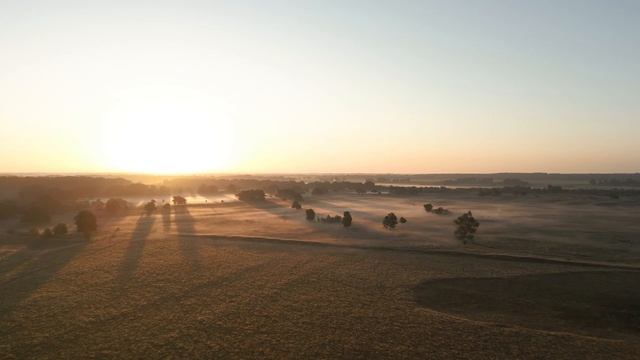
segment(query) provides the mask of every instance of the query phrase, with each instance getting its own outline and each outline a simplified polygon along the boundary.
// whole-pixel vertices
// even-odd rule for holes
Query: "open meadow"
[[[535,197],[482,197],[456,192],[405,197],[371,194],[336,194],[306,197],[302,208],[313,208],[319,217],[350,211],[354,218],[352,227],[306,220],[304,210],[291,209],[289,202],[274,198],[259,203],[233,202],[177,206],[147,214],[137,207],[119,216],[98,216],[98,231],[88,240],[75,233],[47,240],[20,232],[0,236],[0,358],[210,358],[214,357],[307,358],[567,358],[637,358],[640,353],[640,228],[637,198],[613,199],[567,195]],[[465,246],[453,236],[455,216],[470,210],[481,224],[475,240]],[[389,211],[408,219],[393,230],[385,229],[380,221]],[[425,212],[424,202],[451,210],[450,216]],[[61,214],[55,220],[71,222],[72,214]]]

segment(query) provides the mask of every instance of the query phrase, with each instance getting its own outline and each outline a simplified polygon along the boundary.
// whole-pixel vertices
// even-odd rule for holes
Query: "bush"
[[[147,214],[148,215],[149,215],[155,211],[157,207],[156,205],[156,201],[155,200],[151,200],[144,205],[144,209]]]
[[[472,215],[471,210],[456,219],[454,223],[457,227],[454,233],[455,236],[466,244],[468,241],[472,241],[475,233],[479,227],[479,223]]]
[[[111,198],[107,200],[107,201],[104,208],[105,208],[106,212],[112,215],[120,214],[128,209],[128,204],[126,200],[119,198]]]
[[[450,213],[450,211],[441,207],[435,208],[432,212],[438,215],[449,215]]]
[[[187,199],[181,196],[177,195],[172,197],[172,203],[175,205],[186,205],[187,203]]]
[[[250,190],[243,190],[236,194],[236,196],[239,200],[244,201],[250,202],[263,201],[265,200],[265,193],[263,190],[259,189],[254,189]]]
[[[382,221],[384,227],[388,229],[395,229],[396,225],[398,224],[398,220],[397,216],[393,213],[389,213],[384,217],[383,222]]]
[[[430,203],[423,205],[426,212],[431,212],[433,209],[433,205]]]
[[[314,221],[316,217],[316,214],[314,210],[312,209],[306,209],[305,212],[306,216],[306,220],[309,221]]]
[[[42,233],[41,236],[44,238],[52,238],[54,234],[53,233],[50,228],[45,228]]]
[[[345,211],[343,214],[342,223],[344,227],[350,227],[352,223],[352,217],[349,211]]]
[[[53,234],[56,236],[63,236],[67,234],[68,233],[68,229],[66,224],[62,223],[58,223],[53,229]]]
[[[296,200],[295,202],[294,200],[291,206],[291,208],[297,209],[297,210],[301,209],[301,204]]]
[[[40,207],[31,207],[26,209],[22,215],[21,220],[22,223],[37,224],[48,223],[51,218],[47,211]]]
[[[74,218],[76,227],[78,232],[85,234],[87,237],[91,233],[97,230],[97,221],[96,217],[92,212],[87,210],[83,210],[78,213]]]
[[[403,224],[407,222],[407,219],[403,217],[400,217],[399,222]]]
[[[170,211],[171,207],[172,206],[168,203],[165,203],[162,207],[163,211]]]
[[[327,215],[325,218],[321,218],[321,221],[325,223],[341,223],[342,221],[342,217],[338,215],[333,216]]]

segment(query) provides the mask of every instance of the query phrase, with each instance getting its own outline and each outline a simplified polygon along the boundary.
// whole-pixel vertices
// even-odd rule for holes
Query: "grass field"
[[[312,199],[303,204],[321,214],[353,212],[354,227],[305,222],[303,212],[289,208],[287,203],[275,200],[259,205],[236,203],[180,207],[146,216],[135,210],[125,216],[99,219],[100,230],[88,241],[75,234],[61,239],[41,239],[19,234],[2,235],[0,246],[0,358],[213,358],[217,357],[304,358],[498,358],[635,359],[640,353],[640,287],[637,203],[612,204],[603,199],[486,199],[443,196],[433,198],[398,198],[379,196],[330,196]],[[455,214],[471,209],[482,224],[476,244],[464,246],[453,238],[452,217],[424,213],[424,201],[451,209]],[[379,222],[389,210],[410,220],[393,231],[384,230]]]

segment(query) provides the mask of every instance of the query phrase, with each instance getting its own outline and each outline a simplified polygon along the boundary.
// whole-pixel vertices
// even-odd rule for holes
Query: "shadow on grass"
[[[174,206],[174,223],[176,227],[179,238],[180,249],[183,256],[189,263],[194,270],[199,270],[201,266],[199,251],[199,239],[195,237],[181,236],[179,235],[192,235],[196,234],[195,219],[191,214],[187,205],[183,206]]]
[[[130,280],[136,270],[144,249],[145,243],[150,234],[155,221],[155,216],[151,215],[141,215],[138,219],[130,239],[129,244],[123,258],[120,266],[116,284],[119,289],[123,289]]]
[[[640,272],[628,271],[589,271],[516,276],[503,278],[459,278],[431,280],[419,284],[414,290],[416,302],[424,307],[474,320],[493,322],[551,331],[564,331],[593,336],[614,336],[618,334],[640,334]]]
[[[29,253],[17,253],[15,258],[9,259],[12,263],[12,268],[16,268],[24,264],[27,264],[11,277],[0,283],[0,319],[10,314],[13,310],[27,299],[41,287],[53,279],[62,268],[83,251],[87,244],[86,240],[79,240],[72,243],[65,243],[58,248],[35,251],[31,257]],[[3,272],[8,270],[4,267]]]

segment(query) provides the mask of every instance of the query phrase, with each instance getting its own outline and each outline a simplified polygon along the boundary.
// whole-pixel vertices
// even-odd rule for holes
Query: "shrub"
[[[111,198],[106,201],[105,208],[106,212],[112,215],[119,214],[123,212],[128,209],[128,204],[126,200],[119,198]]]
[[[26,223],[33,224],[37,224],[48,223],[51,218],[47,211],[40,207],[34,207],[32,206],[25,210],[21,218],[21,222]]]
[[[236,196],[239,200],[244,201],[250,202],[263,201],[265,200],[265,194],[263,190],[259,189],[254,189],[250,190],[243,190],[236,194]]]
[[[66,224],[62,223],[58,223],[53,229],[53,234],[56,236],[62,236],[67,234],[68,233],[68,229]]]
[[[42,233],[41,236],[44,238],[50,238],[54,235],[50,228],[45,228]]]
[[[438,215],[449,215],[450,213],[450,211],[441,207],[435,208],[432,212]]]
[[[172,206],[168,203],[165,203],[162,207],[163,211],[170,211],[171,207]]]
[[[156,205],[156,201],[155,200],[151,200],[144,205],[144,209],[147,214],[149,215],[155,211],[157,207]]]
[[[475,219],[470,211],[455,219],[454,223],[457,227],[454,233],[456,237],[461,240],[466,244],[468,241],[472,241],[477,230],[479,226],[479,222]]]
[[[430,203],[428,203],[423,205],[426,212],[431,212],[433,209],[433,205]]]
[[[342,221],[342,217],[338,215],[333,216],[327,215],[326,217],[321,219],[322,222],[327,223],[341,223]]]
[[[383,222],[382,221],[384,227],[388,229],[395,229],[396,225],[398,224],[398,220],[397,216],[393,213],[389,213],[384,217]]]
[[[301,209],[301,203],[296,200],[297,201],[293,201],[293,204],[292,202],[291,208],[297,209],[297,210]]]
[[[400,217],[399,222],[403,224],[407,222],[407,219],[403,217]]]
[[[83,210],[78,213],[74,218],[76,227],[78,232],[85,234],[87,237],[91,233],[97,230],[97,221],[96,217],[92,212],[87,210]]]
[[[352,217],[349,211],[345,211],[343,214],[342,223],[344,227],[350,227],[352,223]]]
[[[307,209],[305,210],[306,220],[309,221],[314,221],[316,216],[316,214],[314,210],[312,209]]]

